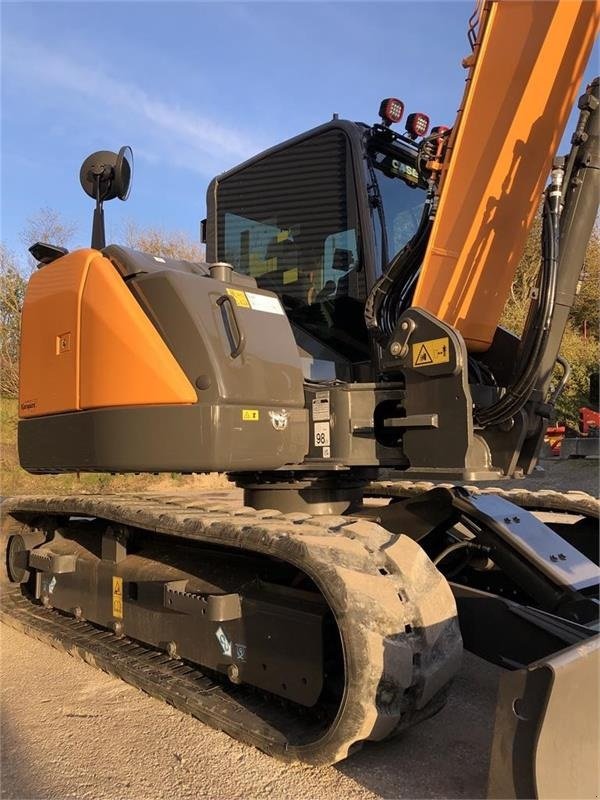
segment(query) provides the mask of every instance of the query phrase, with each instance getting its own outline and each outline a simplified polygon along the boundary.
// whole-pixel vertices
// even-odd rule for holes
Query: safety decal
[[[242,421],[259,421],[259,409],[242,409]]]
[[[114,618],[123,619],[123,579],[117,576],[113,576],[112,581],[112,613]]]
[[[246,297],[252,310],[282,315],[284,315],[284,311],[278,298],[276,297],[250,292],[246,292]]]
[[[239,643],[235,643],[234,648],[235,660],[240,661],[246,661],[246,645]]]
[[[227,636],[224,630],[219,626],[215,634],[224,655],[228,656],[232,656],[232,642]]]
[[[330,417],[330,395],[329,391],[323,391],[321,392],[316,392],[315,396],[312,401],[312,416],[314,421],[319,421],[328,420]]]
[[[250,304],[247,297],[245,291],[228,287],[226,290],[227,294],[232,298],[237,306],[246,308],[250,308]]]
[[[421,367],[447,363],[450,361],[450,345],[448,336],[442,338],[418,342],[412,344],[412,367]]]

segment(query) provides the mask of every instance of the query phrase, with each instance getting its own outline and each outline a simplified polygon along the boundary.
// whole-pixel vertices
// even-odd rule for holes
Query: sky
[[[199,223],[205,214],[205,192],[211,178],[266,148],[329,120],[334,112],[347,119],[375,123],[381,98],[394,95],[405,102],[406,112],[426,111],[434,124],[452,125],[463,90],[465,72],[460,62],[470,51],[465,35],[473,1],[311,2],[142,2],[1,2],[2,81],[1,94],[1,240],[20,256],[24,248],[19,236],[28,218],[44,206],[52,208],[77,225],[76,244],[89,244],[93,202],[83,194],[78,178],[81,161],[94,150],[118,150],[123,144],[133,147],[135,166],[132,192],[126,204],[116,199],[105,205],[108,241],[117,241],[126,222],[181,231],[198,241]],[[587,82],[599,71],[597,48],[585,72]]]

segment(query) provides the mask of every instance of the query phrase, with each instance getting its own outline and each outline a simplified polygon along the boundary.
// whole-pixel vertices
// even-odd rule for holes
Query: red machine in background
[[[549,449],[548,455],[565,458],[580,458],[588,456],[598,456],[599,452],[600,421],[599,372],[589,374],[589,405],[579,408],[579,420],[578,431],[563,424],[548,427],[546,432],[545,441]]]

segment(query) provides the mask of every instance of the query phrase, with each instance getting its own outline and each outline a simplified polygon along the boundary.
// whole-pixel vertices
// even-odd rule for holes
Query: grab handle
[[[234,358],[238,357],[244,349],[246,341],[238,320],[234,302],[229,295],[222,295],[217,301],[222,313],[224,324],[231,348],[231,357]],[[226,302],[230,310],[229,315],[225,309]]]

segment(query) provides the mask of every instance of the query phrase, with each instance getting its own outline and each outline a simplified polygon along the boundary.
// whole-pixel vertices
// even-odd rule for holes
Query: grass
[[[0,405],[0,491],[2,495],[34,494],[99,493],[121,493],[141,491],[184,491],[226,489],[233,487],[226,476],[218,473],[191,475],[182,475],[174,473],[157,475],[145,474],[125,474],[113,475],[106,473],[90,473],[55,475],[31,475],[21,468],[18,461],[17,442],[17,425],[18,419],[17,400],[2,398]]]

